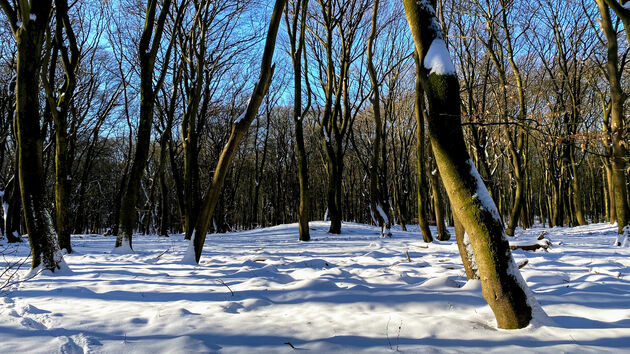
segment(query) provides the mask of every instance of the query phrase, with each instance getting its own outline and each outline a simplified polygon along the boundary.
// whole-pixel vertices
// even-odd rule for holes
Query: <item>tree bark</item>
[[[440,241],[448,241],[451,236],[446,227],[445,213],[443,199],[440,190],[440,181],[438,168],[435,164],[435,156],[432,160],[432,170],[430,179],[431,181],[431,187],[434,205],[434,211],[436,223],[437,231],[437,235],[436,239]]]
[[[294,101],[293,118],[295,126],[296,141],[297,167],[299,186],[300,200],[298,210],[299,241],[310,241],[309,219],[310,199],[308,167],[308,158],[305,146],[304,137],[303,120],[310,106],[310,87],[308,83],[308,77],[306,77],[309,94],[307,108],[302,108],[302,52],[306,58],[304,48],[306,24],[306,18],[308,7],[308,0],[298,0],[293,8],[292,25],[289,24],[288,10],[285,17],[291,45],[291,55],[294,73]],[[298,21],[300,22],[298,35]],[[308,69],[305,71],[308,76]]]
[[[16,155],[14,163],[14,175],[7,187],[9,191],[8,198],[4,198],[6,202],[8,199],[8,210],[6,210],[5,231],[9,243],[13,243],[22,242],[20,227],[22,218],[21,205],[21,197],[19,183],[19,174],[18,176],[19,168],[18,163],[19,159],[19,155],[17,155],[20,149],[16,149]],[[7,197],[7,192],[5,189],[5,197]]]
[[[57,236],[60,248],[72,254],[71,239],[70,210],[70,197],[72,182],[71,170],[72,162],[72,157],[69,150],[68,118],[76,85],[76,71],[79,65],[80,55],[75,35],[69,17],[67,0],[56,0],[55,4],[56,26],[54,36],[54,44],[48,42],[44,59],[44,68],[50,65],[49,80],[43,72],[42,79],[55,128],[55,200]],[[53,90],[55,73],[58,54],[61,58],[64,70],[65,81],[57,96]],[[52,56],[48,56],[49,50],[52,50]]]
[[[455,213],[453,213],[454,222],[457,245],[468,280],[475,279],[480,279],[479,274],[470,242],[470,241],[461,222],[459,222]]]
[[[121,201],[119,220],[119,227],[115,247],[122,247],[125,243],[127,248],[132,249],[132,238],[136,221],[136,208],[140,187],[141,180],[145,169],[150,147],[151,130],[153,122],[153,113],[155,101],[155,92],[159,87],[154,88],[153,77],[155,63],[163,32],[166,18],[171,4],[171,0],[164,0],[156,23],[155,15],[157,6],[157,0],[150,0],[147,5],[145,24],[138,49],[138,53],[140,61],[140,113],[135,152]]]
[[[617,34],[613,27],[609,9],[604,0],[596,0],[600,12],[601,18],[600,24],[606,38],[607,52],[607,60],[606,67],[608,79],[610,86],[610,127],[612,146],[612,156],[611,160],[612,178],[618,227],[618,233],[623,235],[625,226],[630,226],[630,210],[628,204],[628,198],[625,172],[627,152],[625,146],[624,105],[626,98],[621,85],[621,74],[619,66]],[[630,30],[626,27],[626,31]]]
[[[527,290],[526,286],[512,257],[499,213],[471,159],[465,146],[461,124],[459,84],[449,57],[439,56],[433,59],[445,67],[434,72],[433,61],[424,61],[431,45],[445,46],[440,29],[435,19],[434,2],[409,0],[403,0],[405,11],[417,51],[425,67],[422,71],[422,84],[426,93],[429,106],[429,134],[439,169],[455,213],[469,235],[481,278],[483,295],[495,314],[498,327],[507,329],[520,328],[527,326],[532,318],[532,309],[529,304]]]
[[[374,56],[374,42],[377,36],[377,27],[379,0],[375,0],[373,4],[373,10],[371,22],[371,30],[367,44],[367,67],[372,87],[372,96],[371,100],[373,109],[373,115],[375,127],[371,158],[369,167],[370,199],[370,208],[381,228],[381,238],[386,235],[391,237],[391,226],[389,214],[389,205],[385,183],[379,183],[387,176],[379,175],[381,167],[381,141],[383,137],[383,125],[381,116],[380,95],[380,89],[373,58]],[[384,160],[382,165],[385,166]]]
[[[417,147],[416,150],[417,172],[417,188],[418,210],[418,222],[424,241],[428,243],[433,242],[433,238],[429,227],[428,218],[428,187],[427,174],[425,162],[425,139],[424,104],[424,93],[421,82],[422,69],[418,53],[414,50],[414,58],[416,66],[415,99],[415,106],[414,111],[417,123],[416,132]]]
[[[264,97],[267,93],[275,68],[272,62],[278,28],[281,21],[283,9],[286,4],[287,0],[276,0],[269,27],[262,59],[260,75],[255,87],[248,105],[244,114],[232,124],[232,131],[227,143],[222,151],[211,182],[201,205],[200,213],[192,235],[191,243],[194,247],[195,261],[199,262],[208,229],[233,157],[239,145],[256,115]]]
[[[16,123],[16,133],[18,148],[18,164],[20,188],[24,217],[28,234],[32,257],[31,267],[35,268],[41,265],[52,272],[58,269],[61,259],[56,257],[58,245],[50,223],[50,218],[44,206],[46,205],[44,187],[45,178],[42,155],[42,137],[40,127],[40,103],[38,97],[35,93],[40,92],[40,73],[42,64],[41,55],[44,39],[44,35],[47,28],[52,6],[52,0],[41,0],[30,3],[21,2],[22,6],[19,13],[7,6],[3,8],[10,21],[10,25],[17,43]],[[18,20],[22,24],[17,27]],[[30,18],[35,15],[35,19]]]

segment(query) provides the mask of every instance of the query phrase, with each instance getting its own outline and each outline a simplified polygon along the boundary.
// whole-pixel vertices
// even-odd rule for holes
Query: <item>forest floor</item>
[[[406,233],[395,229],[392,238],[379,238],[378,228],[345,222],[342,235],[327,235],[327,222],[312,222],[312,242],[297,242],[297,224],[208,236],[200,265],[181,264],[188,244],[180,234],[169,237],[137,236],[134,240],[135,253],[126,255],[110,254],[115,239],[98,235],[72,236],[74,254],[64,256],[70,270],[54,275],[42,274],[4,289],[0,302],[0,353],[182,353],[199,352],[288,353],[300,349],[310,353],[389,352],[429,353],[456,352],[630,352],[630,249],[611,246],[615,240],[615,227],[607,224],[546,230],[553,246],[547,252],[513,251],[516,262],[529,261],[520,271],[552,321],[518,330],[498,330],[492,312],[482,297],[479,281],[467,282],[455,241],[423,243],[416,229]],[[0,268],[28,256],[28,244],[8,247],[1,241],[5,256],[0,258]],[[534,242],[543,229],[518,230],[518,241]],[[26,263],[16,275],[24,279],[29,271]]]

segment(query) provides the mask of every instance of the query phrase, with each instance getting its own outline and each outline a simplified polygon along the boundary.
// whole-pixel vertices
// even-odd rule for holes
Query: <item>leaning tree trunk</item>
[[[425,126],[423,110],[424,94],[421,83],[421,65],[418,57],[418,53],[414,51],[414,58],[416,66],[415,101],[415,114],[417,123],[416,132],[417,147],[416,151],[417,171],[417,188],[418,210],[418,222],[423,238],[424,242],[431,243],[433,239],[429,226],[428,219],[428,187],[427,174],[425,162]]]
[[[536,300],[528,296],[529,291],[512,257],[499,213],[471,159],[465,146],[461,122],[459,87],[458,79],[442,38],[441,30],[435,18],[434,2],[410,0],[404,0],[403,4],[416,47],[424,66],[422,73],[422,84],[427,95],[429,118],[429,134],[437,163],[454,211],[470,238],[482,284],[482,294],[494,312],[499,328],[513,329],[526,327],[532,319],[532,306]]]
[[[45,208],[46,203],[44,189],[45,179],[42,156],[42,137],[40,127],[40,102],[37,94],[40,90],[41,55],[44,35],[47,28],[52,5],[52,0],[39,1],[32,9],[21,8],[21,26],[14,29],[17,46],[16,122],[17,129],[19,178],[24,217],[31,247],[32,259],[32,269],[41,265],[48,270],[54,271],[59,268],[60,259],[56,259],[56,253],[58,249],[57,241],[50,224],[50,217]],[[31,16],[35,17],[34,21]]]
[[[232,125],[231,135],[222,151],[211,182],[201,205],[200,213],[192,235],[191,244],[194,250],[194,260],[198,263],[200,259],[207,232],[225,180],[229,167],[239,145],[256,115],[264,97],[267,93],[276,67],[272,63],[278,29],[282,16],[282,12],[287,0],[276,0],[269,27],[262,59],[260,75],[245,112]],[[186,257],[190,256],[190,250]]]

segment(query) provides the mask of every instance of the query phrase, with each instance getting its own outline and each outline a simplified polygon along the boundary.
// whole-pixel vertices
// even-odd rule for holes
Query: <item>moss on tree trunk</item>
[[[469,236],[481,278],[483,295],[494,312],[499,328],[512,329],[526,327],[532,318],[532,309],[528,303],[527,291],[511,254],[499,213],[472,161],[465,146],[461,124],[459,83],[455,73],[447,71],[431,72],[427,69],[423,69],[422,84],[427,96],[429,119],[429,134],[440,173],[454,212]],[[434,2],[410,0],[403,0],[404,8],[417,50],[422,61],[434,40],[443,40],[440,28],[435,19]],[[442,56],[438,59],[444,63],[451,58]]]
[[[32,268],[38,267],[42,263],[44,268],[54,271],[59,267],[55,255],[58,248],[56,239],[52,229],[50,217],[45,208],[46,203],[44,189],[45,180],[42,159],[42,138],[40,128],[40,104],[38,95],[34,94],[40,91],[41,56],[44,34],[47,26],[51,9],[52,1],[40,1],[30,10],[21,8],[22,25],[14,31],[17,44],[16,122],[17,131],[19,180],[24,219],[28,233],[32,256]],[[29,19],[29,12],[35,16],[36,20]]]
[[[422,90],[421,77],[421,63],[419,62],[418,53],[414,51],[414,59],[416,66],[415,99],[415,106],[414,111],[416,118],[416,134],[417,146],[416,150],[417,172],[417,188],[418,210],[418,222],[424,241],[428,243],[433,242],[433,238],[429,226],[428,219],[428,187],[427,174],[425,162],[425,126],[423,110],[424,91]]]

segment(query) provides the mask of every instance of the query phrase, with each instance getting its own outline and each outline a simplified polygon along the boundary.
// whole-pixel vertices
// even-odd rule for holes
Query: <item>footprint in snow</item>
[[[20,322],[21,325],[27,328],[38,330],[46,330],[47,328],[45,325],[30,318],[26,317],[24,317]]]
[[[72,340],[79,346],[83,348],[83,352],[86,353],[94,352],[95,347],[103,346],[101,342],[95,338],[86,335],[82,333],[79,333],[79,334],[71,336]]]
[[[71,337],[63,336],[56,337],[54,341],[58,343],[59,347],[57,352],[63,354],[84,354],[85,352],[84,348],[76,343]]]

